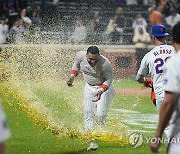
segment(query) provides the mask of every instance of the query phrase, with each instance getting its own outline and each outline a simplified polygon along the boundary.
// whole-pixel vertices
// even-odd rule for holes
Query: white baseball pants
[[[90,85],[86,83],[85,86],[83,99],[84,117],[85,130],[88,131],[92,130],[95,126],[95,124],[96,124],[101,127],[103,126],[106,120],[108,110],[111,102],[115,94],[115,91],[112,85],[110,86],[108,90],[104,92],[101,96],[101,98],[99,101],[95,102],[92,101],[95,94],[100,87],[101,86],[90,86]]]
[[[159,116],[160,109],[164,98],[159,98],[161,99],[157,99],[156,102],[156,106],[158,113]],[[170,136],[170,133],[169,124],[168,124],[165,129],[164,132],[165,133],[167,138],[171,137]]]
[[[1,143],[5,141],[9,138],[10,134],[10,132],[7,126],[5,115],[2,109],[1,104],[0,105],[0,143]]]

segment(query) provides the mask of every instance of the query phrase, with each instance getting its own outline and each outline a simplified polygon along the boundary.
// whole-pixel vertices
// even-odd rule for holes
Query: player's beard
[[[88,61],[88,62],[92,68],[94,66],[98,63],[97,62],[93,63]]]

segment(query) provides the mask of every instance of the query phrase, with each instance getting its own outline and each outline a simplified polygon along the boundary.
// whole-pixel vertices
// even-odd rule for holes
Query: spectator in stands
[[[39,14],[37,10],[32,10],[30,18],[31,20],[32,25],[37,25],[35,26],[40,25],[41,21],[40,16],[39,18]]]
[[[155,25],[156,24],[163,24],[163,16],[161,12],[157,10],[156,6],[155,8],[150,8],[150,13],[149,18],[151,26]]]
[[[172,5],[173,5],[169,0],[168,3],[167,1],[163,11],[164,16],[167,17],[170,15],[170,10],[172,9]]]
[[[122,7],[118,7],[115,11],[115,15],[109,20],[107,27],[104,33],[103,32],[104,37],[103,35],[104,39],[106,36],[107,42],[105,43],[116,44],[122,44],[124,39],[124,28],[125,28],[127,23],[126,20],[125,16],[123,15],[123,11]]]
[[[20,14],[23,26],[26,28],[28,28],[32,25],[32,21],[27,15],[26,9],[23,9]]]
[[[146,28],[145,30],[144,26],[140,26],[136,27],[136,28],[133,38],[133,43],[135,44],[136,50],[136,62],[137,60],[136,70],[138,71],[139,68],[141,63],[142,58],[143,58],[148,51],[147,49],[147,45],[151,43],[151,39],[149,33],[147,33]]]
[[[147,32],[144,26],[140,26],[136,27],[136,28],[133,38],[133,43],[134,43],[136,48],[147,48],[147,45],[150,44],[151,40],[149,33]]]
[[[162,13],[164,12],[164,9],[166,5],[166,1],[164,0],[156,0],[157,2],[157,6],[156,4],[157,8],[157,12],[158,11]]]
[[[98,11],[94,11],[90,13],[90,17],[87,28],[88,37],[87,38],[88,40],[87,41],[91,44],[98,44],[101,40],[101,36],[100,38],[101,32],[101,26],[102,28],[101,22],[101,18]]]
[[[9,43],[18,43],[23,37],[23,35],[25,31],[25,29],[22,24],[20,19],[16,19],[14,22],[13,27],[9,30],[8,37]]]
[[[8,25],[7,24],[7,18],[4,16],[2,16],[0,20],[0,44],[4,44],[6,41],[6,35],[9,29]]]
[[[31,34],[38,34],[40,31],[41,20],[39,16],[39,14],[37,10],[32,10],[31,13],[30,17],[32,24],[30,30],[31,30]],[[57,26],[58,28],[58,25]]]
[[[110,44],[118,44],[119,42],[120,36],[121,36],[119,31],[116,29],[118,29],[117,24],[117,16],[115,16],[110,19],[106,29],[103,35],[104,38],[105,36],[107,40],[106,40],[107,42],[105,43]]]
[[[119,8],[116,8],[115,12],[115,16],[117,25],[116,30],[118,32],[117,35],[118,33],[117,37],[114,38],[117,38],[116,43],[117,41],[121,44],[122,44],[124,39],[124,35],[122,34],[124,34],[124,30],[127,25],[127,21],[125,16],[124,15],[123,8],[121,7],[117,7]]]
[[[72,34],[72,35],[68,41],[69,43],[78,44],[84,43],[86,42],[86,38],[87,34],[86,27],[85,28],[83,20],[79,18],[79,19],[76,20],[75,25],[75,29],[73,33]]]
[[[136,28],[140,26],[143,26],[146,30],[147,26],[147,23],[145,19],[143,18],[141,14],[137,14],[134,21],[133,22],[132,27],[135,33]]]
[[[102,39],[105,44],[110,44],[112,42],[112,38],[111,34],[115,31],[116,25],[117,25],[114,19],[112,19],[114,18],[110,19],[108,24],[105,30],[102,35]]]
[[[177,12],[177,11],[173,9],[168,17],[165,18],[167,24],[172,27],[179,21],[180,21],[180,16]]]
[[[12,13],[17,12],[19,7],[18,2],[18,0],[5,0],[4,7],[4,11],[5,9],[8,14]]]
[[[5,1],[4,4],[4,9],[6,13],[7,18],[8,16],[9,22],[9,27],[11,28],[13,24],[13,22],[15,19],[16,17],[17,19],[18,13],[19,4],[18,6],[18,0],[3,0]]]

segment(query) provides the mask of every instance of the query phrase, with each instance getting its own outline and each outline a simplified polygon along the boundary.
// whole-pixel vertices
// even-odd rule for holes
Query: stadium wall
[[[78,51],[83,50],[87,50],[87,48],[91,45],[70,45],[64,44],[60,45],[46,44],[41,45],[39,44],[36,45],[32,44],[21,44],[13,45],[7,44],[9,45],[1,45],[0,47],[2,50],[0,54],[1,54],[1,58],[5,57],[4,62],[5,60],[7,65],[8,65],[7,61],[7,57],[8,57],[18,62],[17,66],[21,68],[16,70],[22,70],[17,73],[20,74],[26,72],[26,74],[38,74],[38,76],[42,76],[42,71],[49,75],[53,73],[56,74],[69,74],[74,58],[75,55]],[[136,66],[135,47],[132,45],[98,45],[103,55],[109,59],[109,60],[112,64],[114,76],[122,78],[123,77],[127,77],[134,76],[136,73]],[[11,61],[11,65],[13,64],[14,67],[14,62],[12,63]]]

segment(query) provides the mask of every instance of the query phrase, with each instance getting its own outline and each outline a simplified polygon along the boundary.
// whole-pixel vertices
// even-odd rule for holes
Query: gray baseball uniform
[[[84,79],[86,82],[85,86],[83,100],[84,114],[84,118],[85,128],[87,132],[95,127],[95,121],[101,126],[103,125],[106,119],[107,113],[110,103],[114,97],[115,93],[114,89],[111,83],[112,83],[112,68],[110,63],[104,56],[100,55],[100,59],[98,61],[95,66],[91,67],[87,60],[86,53],[86,51],[79,51],[76,55],[75,61],[72,67],[72,69],[71,73],[77,75],[79,71],[82,72]],[[93,102],[93,98],[95,94],[100,88],[103,88],[105,91],[101,96],[100,100],[96,102]],[[96,114],[97,122],[94,117]]]
[[[175,93],[180,94],[180,51],[179,51],[171,57],[171,58],[167,63],[164,75],[163,90],[168,91],[166,92],[171,92]],[[168,153],[171,154],[179,154],[180,150],[180,95],[177,101],[175,108],[174,106],[174,110],[170,123],[170,138],[174,139],[169,143],[168,148]]]

